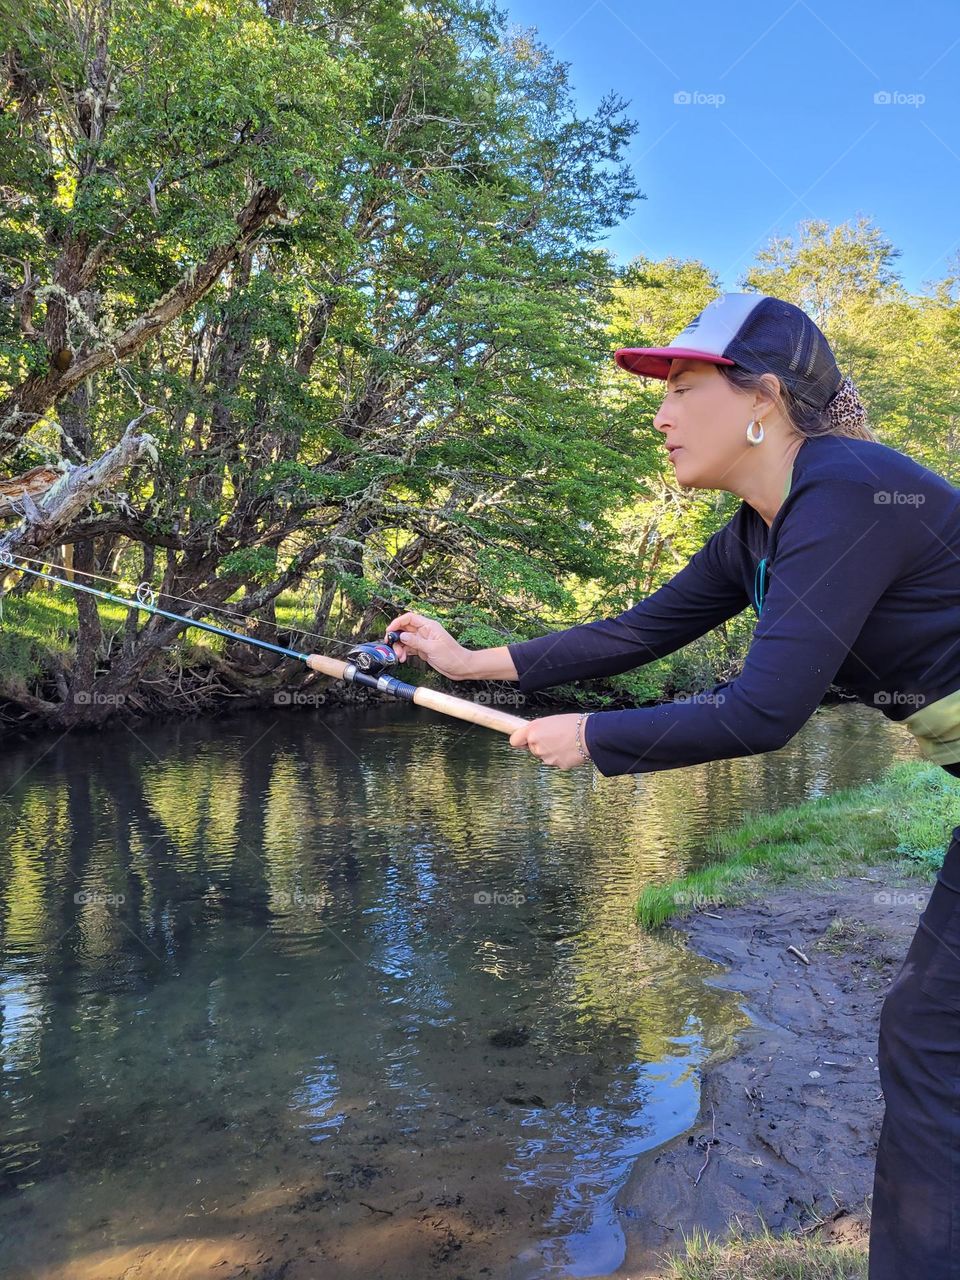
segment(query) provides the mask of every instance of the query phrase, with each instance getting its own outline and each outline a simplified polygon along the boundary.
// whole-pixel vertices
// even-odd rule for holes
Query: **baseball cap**
[[[710,303],[687,325],[667,347],[617,349],[614,359],[619,367],[640,376],[667,379],[672,359],[704,360],[719,365],[736,365],[755,373],[771,372],[777,375],[792,394],[815,409],[824,410],[841,385],[842,377],[829,345],[820,329],[801,308],[781,299],[756,293],[724,293]]]

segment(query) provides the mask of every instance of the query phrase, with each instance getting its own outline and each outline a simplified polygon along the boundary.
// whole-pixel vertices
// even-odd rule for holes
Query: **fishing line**
[[[156,592],[146,583],[139,584],[133,599],[107,592],[23,565],[16,564],[13,555],[7,551],[0,551],[0,565],[66,587],[71,590],[95,596],[134,610],[140,610],[251,645],[305,661],[310,655],[207,623],[195,618],[185,617],[155,606]],[[202,612],[206,607],[199,602],[192,602]]]
[[[308,654],[160,608],[155,603],[157,593],[146,581],[139,584],[132,599],[30,567],[26,557],[16,557],[4,548],[0,553],[0,566],[135,610],[163,617],[188,627],[202,630],[304,662],[311,670],[333,678],[355,683],[458,719],[465,720],[509,735],[529,722],[520,717],[422,685],[409,684],[388,673],[400,662],[393,647],[401,634],[390,630],[383,641],[360,643],[350,649],[346,661],[321,654]],[[189,602],[202,612],[209,607],[199,602]],[[90,577],[110,577],[79,571]]]
[[[261,619],[253,618],[248,614],[155,589],[146,582],[135,584],[130,580],[110,575],[51,565],[55,568],[96,581],[108,582],[131,589],[138,600],[148,599],[151,604],[159,596],[167,599],[247,622],[254,621],[259,625],[269,627],[277,632],[292,631],[306,638],[314,638],[350,649],[352,642],[311,632],[295,626],[284,626]],[[44,566],[50,562],[24,556],[17,553],[16,560],[29,564]],[[49,579],[69,588],[74,584],[65,577],[48,575]],[[0,553],[0,562],[16,570],[17,564],[9,563]]]

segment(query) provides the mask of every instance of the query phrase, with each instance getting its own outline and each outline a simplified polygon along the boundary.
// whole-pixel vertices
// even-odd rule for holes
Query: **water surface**
[[[285,712],[47,739],[7,748],[0,766],[0,1227],[4,1276],[98,1280],[130,1274],[171,1277],[576,1276],[611,1273],[623,1259],[623,1236],[614,1201],[636,1155],[691,1125],[698,1109],[697,1068],[748,1020],[736,997],[703,981],[717,970],[689,953],[670,930],[644,935],[633,926],[632,905],[645,882],[665,880],[707,858],[715,830],[744,816],[869,779],[914,750],[906,733],[863,707],[823,708],[783,752],[658,773],[605,780],[591,768],[563,773],[544,767],[494,733],[387,703],[368,711]]]

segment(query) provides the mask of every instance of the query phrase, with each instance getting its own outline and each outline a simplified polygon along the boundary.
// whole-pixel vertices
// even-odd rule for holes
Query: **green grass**
[[[73,662],[77,624],[75,598],[59,588],[55,590],[36,590],[25,596],[8,596],[3,599],[0,623],[0,666],[8,682],[26,684],[40,672],[42,653],[55,653],[69,667]],[[129,610],[121,605],[99,600],[97,605],[105,638],[123,629]],[[222,638],[198,631],[188,631],[184,643],[185,648],[222,648]],[[147,616],[139,614],[141,625]]]
[[[8,685],[26,685],[41,672],[43,653],[52,652],[69,665],[72,658],[77,622],[76,611],[72,601],[60,591],[37,590],[24,597],[8,596],[2,600],[2,617],[0,621],[0,668]],[[114,612],[109,621],[120,627],[125,611],[119,606],[109,606]]]
[[[41,674],[43,653],[53,653],[69,668],[73,661],[77,626],[76,597],[68,588],[39,588],[24,596],[3,597],[0,621],[0,667],[8,684],[25,687]],[[277,601],[277,623],[281,627],[309,626],[310,618],[295,593],[285,593]],[[220,636],[189,628],[178,641],[185,655],[214,651],[222,653],[225,642]],[[105,635],[123,630],[129,611],[126,607],[98,599],[97,605]],[[244,620],[211,613],[206,620],[230,630],[244,631],[248,625]],[[179,612],[189,607],[186,602],[180,602]],[[146,614],[139,613],[141,626],[146,620]]]
[[[844,955],[864,944],[883,940],[883,933],[866,925],[862,921],[835,916],[830,922],[824,934],[815,942],[814,946],[835,956]]]
[[[661,1274],[664,1280],[864,1280],[867,1275],[867,1247],[853,1244],[830,1244],[817,1239],[815,1235],[777,1237],[765,1227],[761,1233],[747,1237],[736,1227],[728,1240],[720,1242],[697,1230],[686,1241],[686,1256],[669,1258]]]
[[[953,827],[960,824],[960,781],[928,762],[906,762],[889,768],[879,781],[841,791],[748,820],[714,836],[714,860],[705,867],[662,885],[647,885],[638,899],[636,910],[639,923],[647,929],[661,924],[670,916],[687,914],[700,905],[708,909],[711,902],[729,905],[754,897],[767,887],[787,883],[807,883],[833,875],[854,874],[860,866],[889,862],[895,875],[925,874],[941,865]]]

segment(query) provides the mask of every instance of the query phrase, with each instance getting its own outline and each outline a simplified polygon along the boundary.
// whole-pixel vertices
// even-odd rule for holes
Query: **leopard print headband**
[[[849,434],[853,431],[862,430],[868,427],[868,415],[851,378],[847,376],[843,380],[838,390],[826,407],[826,411],[834,431],[840,434]]]

